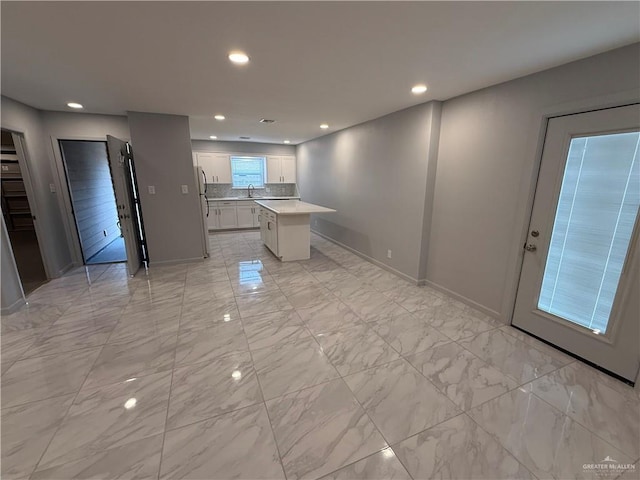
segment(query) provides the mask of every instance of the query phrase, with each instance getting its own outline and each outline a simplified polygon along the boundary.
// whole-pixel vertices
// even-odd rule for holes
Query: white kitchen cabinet
[[[219,183],[224,184],[228,184],[232,183],[231,178],[231,173],[230,156],[226,154],[203,152],[197,152],[196,157],[198,165],[202,167],[207,178],[207,183],[214,184]]]
[[[236,203],[235,201],[225,201],[221,202],[209,202],[209,216],[207,219],[207,226],[209,230],[218,230],[238,228],[237,220]]]
[[[278,255],[278,239],[277,216],[272,212],[264,208],[260,208],[260,223],[261,239],[264,245],[268,247],[277,257]]]
[[[281,170],[281,156],[267,156],[267,183],[273,184],[274,183],[281,183],[281,177],[282,179]]]
[[[219,215],[218,221],[220,229],[232,229],[238,227],[236,205],[222,205],[218,207]]]
[[[212,205],[214,204],[209,203],[209,213],[207,219],[207,226],[208,230],[217,230],[218,228],[218,221],[217,206]]]
[[[293,156],[281,156],[281,167],[283,181],[281,182],[290,184],[296,183],[296,158]]]
[[[238,202],[237,211],[237,228],[250,228],[254,227],[254,214],[253,212],[256,207],[252,202]]]
[[[296,183],[296,158],[293,156],[267,156],[267,183]]]

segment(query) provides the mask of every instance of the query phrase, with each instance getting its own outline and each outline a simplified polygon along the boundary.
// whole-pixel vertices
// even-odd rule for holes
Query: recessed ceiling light
[[[320,128],[323,129],[328,129],[329,127],[329,125],[325,123],[324,123],[320,125]]]
[[[225,120],[226,117],[224,115],[218,114],[219,115],[215,115],[214,118],[219,121],[221,121]]]
[[[426,92],[427,90],[427,86],[423,84],[419,84],[412,87],[411,92],[414,94],[421,94]]]
[[[214,140],[217,139],[217,136],[213,135],[212,134],[209,138]]]
[[[231,62],[237,64],[241,64],[239,65],[245,64],[249,62],[249,57],[243,52],[238,51],[234,51],[229,54],[228,57]]]
[[[84,108],[83,105],[75,102],[71,102],[67,103],[67,106],[74,109],[82,109]]]
[[[284,140],[284,142],[282,143],[286,144],[290,144],[291,143],[290,140]]]

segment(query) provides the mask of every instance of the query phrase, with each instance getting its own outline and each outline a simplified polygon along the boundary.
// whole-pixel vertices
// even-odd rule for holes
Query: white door
[[[136,203],[130,165],[131,158],[125,142],[107,134],[107,144],[108,154],[119,218],[127,256],[127,266],[129,275],[134,276],[141,264],[141,226],[137,224],[138,214],[134,211]]]
[[[282,156],[281,159],[281,165],[282,179],[283,183],[296,183],[296,161],[295,157],[291,156]]]
[[[277,156],[267,156],[267,183],[282,183],[281,157]]]
[[[214,167],[215,183],[232,184],[231,175],[230,156],[226,154],[213,154],[212,160]]]
[[[218,219],[219,225],[217,226],[221,229],[228,229],[237,228],[237,223],[236,206],[224,206],[222,205],[218,207],[219,214]]]
[[[522,329],[630,381],[635,381],[639,366],[639,281],[638,210],[640,203],[640,105],[627,106],[549,119],[519,286],[512,324]]]
[[[237,207],[237,228],[250,228],[254,226],[254,222],[253,211],[254,207],[250,204],[249,205],[239,204]],[[241,203],[250,203],[248,202],[238,202]]]

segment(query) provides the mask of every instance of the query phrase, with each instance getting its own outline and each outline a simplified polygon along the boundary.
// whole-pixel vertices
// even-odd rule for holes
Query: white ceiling
[[[542,2],[71,2],[1,2],[2,94],[44,110],[69,110],[65,104],[71,100],[85,104],[85,112],[115,114],[136,111],[189,115],[193,139],[206,139],[214,133],[220,140],[238,140],[239,136],[250,136],[253,141],[281,143],[285,138],[297,143],[432,99],[444,99],[605,51],[640,40],[640,2]],[[248,52],[252,61],[242,68],[229,63],[227,53],[235,48]],[[424,96],[411,95],[411,86],[422,81],[430,87]],[[257,123],[262,116],[278,120],[270,125]],[[219,112],[228,118],[221,123],[211,118]],[[324,121],[332,127],[325,132],[318,127]]]

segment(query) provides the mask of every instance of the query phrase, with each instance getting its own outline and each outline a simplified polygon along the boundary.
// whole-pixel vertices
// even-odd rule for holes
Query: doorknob
[[[526,244],[524,248],[525,248],[525,250],[530,252],[534,252],[537,250],[537,246],[534,244]]]

